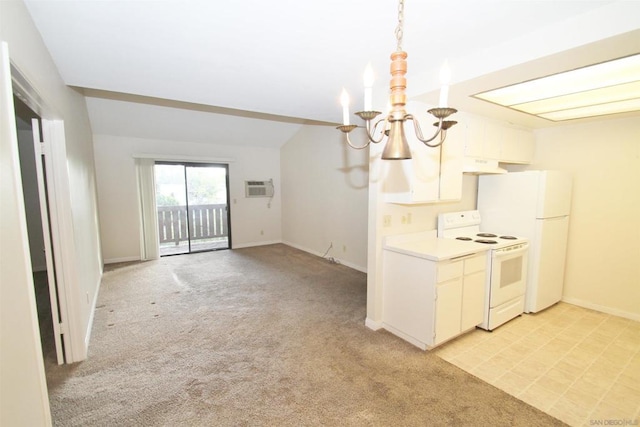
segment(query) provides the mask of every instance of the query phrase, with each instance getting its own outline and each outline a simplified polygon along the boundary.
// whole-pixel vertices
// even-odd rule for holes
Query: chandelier
[[[448,69],[444,67],[440,74],[443,85],[440,94],[439,107],[427,111],[439,120],[433,124],[437,128],[434,134],[429,138],[424,138],[418,121],[405,111],[406,99],[405,88],[406,90],[407,53],[402,50],[403,24],[404,18],[404,0],[399,0],[398,15],[398,25],[395,31],[397,42],[397,50],[391,54],[390,111],[386,117],[378,120],[372,126],[372,121],[382,113],[372,109],[371,102],[372,96],[373,74],[369,65],[365,73],[365,110],[354,113],[365,121],[368,142],[364,145],[358,147],[350,141],[349,133],[359,126],[349,124],[349,117],[348,108],[349,100],[348,95],[343,88],[341,99],[343,110],[343,125],[336,127],[346,135],[347,142],[352,148],[359,149],[366,148],[371,142],[380,144],[386,136],[387,140],[381,159],[390,160],[411,159],[411,152],[405,135],[404,124],[408,121],[412,121],[417,139],[430,147],[438,147],[445,141],[447,129],[456,124],[456,121],[444,120],[452,114],[456,113],[457,109],[447,108],[448,84]],[[439,136],[439,141],[432,143]]]

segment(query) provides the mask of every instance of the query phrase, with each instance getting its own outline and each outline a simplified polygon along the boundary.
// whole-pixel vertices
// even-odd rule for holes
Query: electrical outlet
[[[411,213],[407,213],[406,217],[407,219],[407,224],[411,224],[412,220],[412,215]]]
[[[407,217],[403,215],[401,218],[401,223],[403,224],[407,224]]]
[[[390,227],[392,222],[392,218],[391,215],[384,215],[383,218],[383,227]]]
[[[345,251],[346,253],[347,249],[346,245],[343,245],[342,247],[344,253]]]
[[[262,235],[264,235],[264,230],[261,230],[260,233]]]

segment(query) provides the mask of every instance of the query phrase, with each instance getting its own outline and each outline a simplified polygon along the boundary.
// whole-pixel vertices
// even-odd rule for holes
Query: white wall
[[[86,355],[92,317],[102,272],[93,155],[91,130],[84,97],[64,84],[22,1],[2,1],[2,39],[8,42],[11,60],[43,100],[44,111],[35,111],[44,119],[64,121],[65,151],[66,162],[63,166],[68,176],[68,193],[60,194],[70,208],[69,229],[68,239],[63,242],[70,256],[67,265],[73,277],[68,277],[69,287],[68,301],[70,325],[70,334],[76,344],[71,351],[74,360],[82,360]]]
[[[138,198],[134,165],[134,155],[148,154],[157,156],[159,160],[208,161],[225,163],[229,159],[232,247],[236,248],[281,242],[282,238],[281,228],[280,157],[278,149],[241,146],[227,146],[187,142],[145,139],[104,135],[94,135],[94,148],[97,177],[103,253],[105,262],[120,262],[140,259],[140,237]],[[266,198],[245,198],[244,180],[274,180],[275,192],[273,200]]]
[[[367,235],[368,159],[367,150],[355,150],[347,147],[340,132],[331,126],[305,126],[281,148],[282,191],[283,195],[282,206],[283,241],[287,244],[320,256],[325,255],[360,271],[366,271]]]
[[[509,166],[509,170],[538,169],[555,169],[569,171],[573,176],[572,210],[568,246],[563,299],[568,302],[606,312],[640,320],[640,119],[636,118],[612,119],[577,125],[568,125],[536,131],[536,151],[533,163],[526,167]]]
[[[71,215],[73,242],[66,242],[75,248],[75,257],[70,260],[70,268],[78,274],[69,298],[74,321],[71,326],[74,340],[85,344],[74,348],[74,356],[79,359],[86,355],[86,347],[93,309],[101,275],[101,267],[91,132],[84,98],[79,93],[65,86],[23,2],[18,0],[0,1],[0,39],[7,42],[11,60],[41,97],[47,107],[43,118],[65,120],[66,166],[69,176]],[[3,116],[2,149],[3,193],[2,214],[2,242],[12,246],[2,248],[2,282],[0,286],[2,306],[1,387],[0,412],[2,425],[45,425],[50,421],[44,376],[30,270],[24,271],[29,262],[27,235],[21,232],[27,225],[20,211],[22,187],[15,187],[15,193],[4,197],[10,181],[5,181],[4,174],[19,176],[19,167],[10,156],[5,156],[5,150],[11,142],[4,130],[8,127]],[[3,327],[11,314],[10,328]],[[5,234],[5,230],[13,230],[11,235]],[[4,202],[13,199],[15,204]]]

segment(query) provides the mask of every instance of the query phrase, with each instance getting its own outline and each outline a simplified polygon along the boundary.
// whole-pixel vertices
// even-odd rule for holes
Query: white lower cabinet
[[[441,344],[482,323],[484,310],[486,258],[486,252],[455,259],[440,261],[434,261],[385,249],[383,264],[383,327],[398,336],[425,350]]]

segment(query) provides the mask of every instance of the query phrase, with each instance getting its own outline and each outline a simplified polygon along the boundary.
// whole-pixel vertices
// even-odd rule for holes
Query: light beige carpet
[[[281,244],[271,246],[179,256],[119,267],[105,273],[100,291],[88,361],[60,368],[47,356],[47,369],[52,413],[56,426],[298,426],[312,425],[343,426],[511,425],[534,426],[562,425],[561,422],[470,375],[430,353],[423,352],[385,331],[373,332],[364,326],[366,307],[366,275]]]

